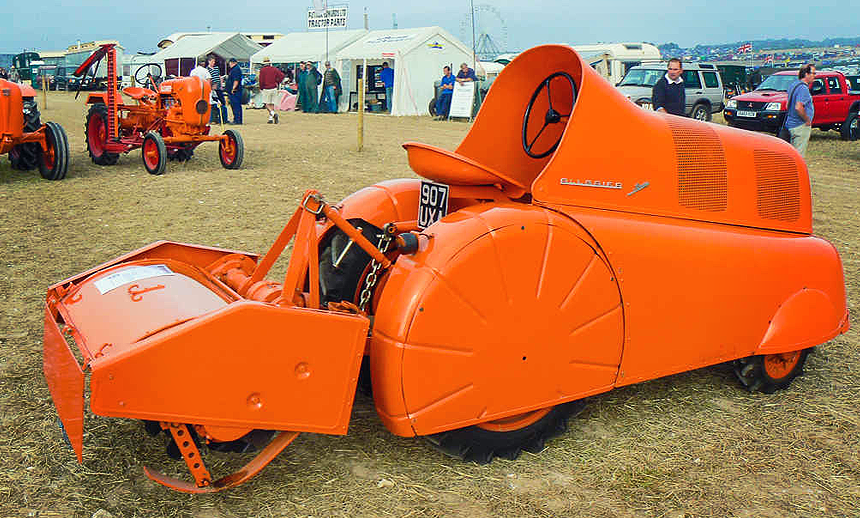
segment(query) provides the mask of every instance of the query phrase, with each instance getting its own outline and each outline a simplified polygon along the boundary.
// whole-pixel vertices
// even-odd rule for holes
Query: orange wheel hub
[[[476,427],[486,430],[496,432],[508,432],[522,429],[535,423],[545,416],[551,411],[552,407],[549,407],[496,420],[477,424]]]
[[[766,355],[763,359],[763,366],[767,375],[773,379],[780,379],[790,374],[797,364],[800,358],[801,351],[794,351],[794,352]]]

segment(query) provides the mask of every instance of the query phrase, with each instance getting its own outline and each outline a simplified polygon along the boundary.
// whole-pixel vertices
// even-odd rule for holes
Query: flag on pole
[[[751,43],[747,43],[740,46],[737,50],[738,53],[744,53],[751,52],[752,50],[752,45]]]

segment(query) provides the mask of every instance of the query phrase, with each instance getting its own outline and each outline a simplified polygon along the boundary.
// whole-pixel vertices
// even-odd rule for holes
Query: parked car
[[[767,78],[752,92],[734,97],[725,104],[724,117],[730,126],[756,131],[762,131],[777,134],[783,123],[787,112],[787,88],[797,80],[797,70],[789,70],[775,73]],[[835,71],[818,71],[810,89],[813,98],[814,114],[812,126],[824,130],[839,130],[842,140],[857,140],[860,136],[858,125],[858,111],[860,111],[860,92],[852,92],[843,74]]]
[[[723,108],[723,103],[725,92],[721,75],[716,65],[705,63],[684,63],[682,77],[685,85],[686,105],[686,114],[694,119],[703,120],[711,120],[712,114],[720,112]],[[646,109],[652,109],[652,89],[654,85],[667,71],[667,63],[653,63],[632,67],[617,86],[620,91],[637,104]]]

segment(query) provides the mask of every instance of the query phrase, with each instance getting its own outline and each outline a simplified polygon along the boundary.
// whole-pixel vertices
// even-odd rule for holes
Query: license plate
[[[653,108],[652,103],[648,102],[639,102],[641,103],[637,103],[639,107],[648,111],[653,111]]]
[[[446,215],[448,210],[448,200],[449,188],[447,185],[426,181],[421,181],[418,220],[418,225],[421,229],[425,229]]]
[[[753,111],[746,111],[738,110],[737,112],[737,116],[742,117],[755,118],[757,115],[757,113]]]

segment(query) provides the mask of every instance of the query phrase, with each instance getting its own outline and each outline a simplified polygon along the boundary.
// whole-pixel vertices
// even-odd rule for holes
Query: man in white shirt
[[[190,77],[197,77],[206,82],[207,83],[211,83],[211,75],[206,66],[206,60],[203,56],[197,59],[197,65],[190,73]]]

